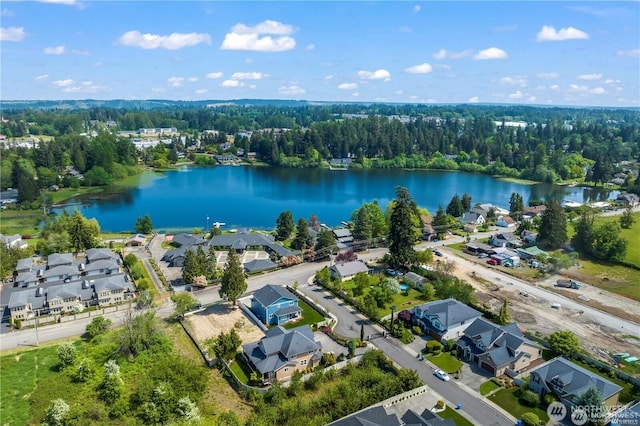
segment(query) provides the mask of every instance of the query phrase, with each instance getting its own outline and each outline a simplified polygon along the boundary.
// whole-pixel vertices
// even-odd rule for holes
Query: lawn
[[[479,390],[481,395],[486,395],[495,390],[501,387],[501,386],[496,383],[492,380],[489,380],[481,384]]]
[[[539,407],[529,407],[521,405],[516,395],[519,391],[519,388],[513,388],[500,390],[488,397],[488,398],[511,414],[517,418],[521,418],[524,413],[531,412],[537,415],[544,425],[548,422],[549,418],[545,410]]]
[[[438,355],[433,355],[427,356],[427,359],[434,364],[439,368],[444,371],[450,374],[460,370],[462,366],[462,362],[461,362],[451,355],[447,353],[442,353]]]
[[[234,361],[229,365],[231,369],[236,376],[242,383],[247,384],[249,383],[251,372],[250,368],[247,366],[242,354],[238,353]]]
[[[609,264],[581,258],[579,262],[580,266],[576,274],[569,273],[576,279],[586,283],[636,300],[640,300],[638,283],[640,283],[640,271],[619,265]],[[607,280],[602,279],[607,277]]]
[[[13,235],[17,234],[24,235],[40,235],[40,230],[38,224],[43,219],[42,210],[21,210],[8,209],[0,211],[0,232],[5,235]]]
[[[445,419],[453,419],[456,426],[474,426],[474,424],[461,415],[453,409],[447,406],[443,412],[438,413],[439,416]]]
[[[0,357],[0,398],[2,402],[0,406],[0,417],[3,425],[24,425],[29,424],[29,418],[30,404],[29,397],[40,383],[47,380],[50,376],[58,374],[56,368],[59,363],[56,344],[49,346],[24,350]]]
[[[302,320],[285,324],[284,327],[285,329],[289,329],[304,325],[310,325],[318,323],[325,319],[322,315],[302,300],[298,300],[298,305],[302,310]]]

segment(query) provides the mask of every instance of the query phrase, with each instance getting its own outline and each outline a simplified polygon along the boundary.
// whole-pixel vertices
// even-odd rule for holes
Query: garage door
[[[481,368],[487,371],[493,375],[495,374],[495,370],[494,367],[486,363],[487,362],[482,362],[481,364]]]

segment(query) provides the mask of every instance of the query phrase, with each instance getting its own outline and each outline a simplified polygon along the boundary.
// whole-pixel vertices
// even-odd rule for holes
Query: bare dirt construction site
[[[265,335],[243,312],[240,308],[234,307],[229,304],[216,304],[208,307],[206,310],[184,317],[189,329],[199,342],[204,342],[208,339],[217,337],[222,332],[227,333],[234,329],[239,336],[243,344],[259,340]]]
[[[640,353],[640,340],[618,333],[591,320],[588,315],[565,307],[554,309],[549,307],[549,301],[535,297],[519,290],[502,286],[499,291],[494,291],[496,288],[471,276],[472,271],[458,263],[455,275],[473,285],[476,290],[475,296],[479,303],[491,308],[493,312],[498,312],[504,300],[507,299],[511,312],[511,317],[520,327],[545,338],[556,330],[570,330],[579,338],[583,347],[594,355],[593,348],[605,349],[615,352]],[[537,284],[550,288],[585,305],[604,310],[629,320],[639,322],[640,303],[593,286],[583,285],[579,291],[553,288],[553,284],[558,277],[556,277]]]

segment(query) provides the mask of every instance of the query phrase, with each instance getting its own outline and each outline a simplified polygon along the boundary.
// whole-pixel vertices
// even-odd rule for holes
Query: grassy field
[[[489,380],[481,384],[479,390],[481,395],[486,395],[495,390],[500,388],[500,386],[492,380]]]
[[[7,235],[13,235],[17,234],[22,235],[39,235],[40,233],[39,223],[43,218],[43,214],[42,210],[23,210],[8,209],[4,210],[0,210],[0,233]]]
[[[445,419],[453,419],[456,426],[474,426],[474,424],[461,415],[456,411],[450,407],[447,406],[443,412],[438,413],[439,416]]]
[[[442,353],[438,355],[433,355],[427,356],[427,359],[434,364],[440,369],[450,374],[460,370],[462,367],[462,362],[461,362],[451,355],[447,353]]]
[[[488,398],[514,416],[514,417],[519,418],[525,413],[532,412],[538,416],[541,421],[545,424],[550,420],[545,410],[539,407],[529,407],[521,405],[516,395],[519,391],[519,388],[511,388],[509,389],[505,389],[498,391],[490,396]]]
[[[632,213],[635,220],[635,222],[630,229],[620,229],[620,236],[628,241],[627,252],[625,258],[626,261],[640,265],[640,213]],[[598,217],[595,221],[595,225],[601,225],[610,222],[617,222],[619,225],[620,216],[611,216],[609,217]]]
[[[39,383],[46,382],[49,378],[57,373],[58,357],[56,345],[37,348],[28,348],[0,357],[0,393],[2,402],[0,406],[0,417],[3,425],[24,425],[29,424],[30,396],[34,391]]]
[[[310,325],[315,324],[324,320],[325,318],[319,313],[314,309],[302,300],[298,300],[298,305],[302,310],[302,320],[290,323],[285,324],[284,327],[285,329],[289,329],[297,327],[304,325]]]

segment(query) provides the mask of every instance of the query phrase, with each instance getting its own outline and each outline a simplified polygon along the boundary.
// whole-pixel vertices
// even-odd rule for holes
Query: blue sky
[[[1,99],[130,99],[221,100],[242,98],[335,101],[438,103],[499,103],[592,106],[640,106],[640,2],[458,1],[313,2],[97,1],[81,2],[73,0],[4,1],[0,5]]]

